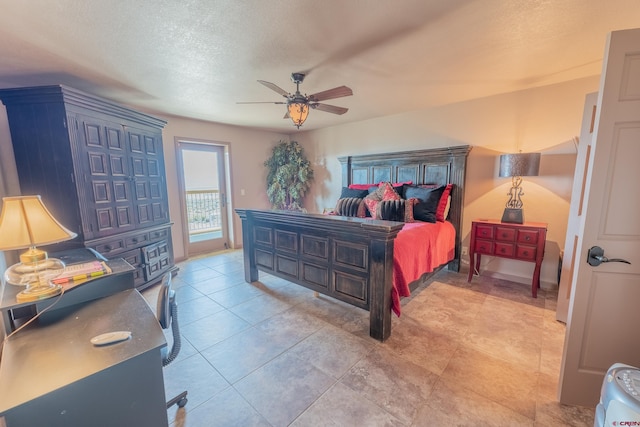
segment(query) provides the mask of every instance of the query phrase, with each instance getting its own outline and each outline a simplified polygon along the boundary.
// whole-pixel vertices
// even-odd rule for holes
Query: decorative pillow
[[[398,194],[394,189],[391,184],[387,182],[384,182],[379,185],[377,189],[364,198],[364,201],[370,213],[373,218],[378,218],[378,215],[376,213],[376,209],[379,202],[383,200],[398,200],[402,198]]]
[[[350,189],[363,190],[368,190],[372,187],[373,187],[377,188],[378,184],[351,184],[347,187]]]
[[[442,222],[446,220],[448,213],[448,207],[450,207],[450,194],[454,184],[447,184],[440,198],[436,212],[436,220]]]
[[[416,198],[420,200],[414,207],[414,212],[413,212],[415,220],[424,221],[434,223],[437,221],[436,215],[439,203],[446,186],[440,186],[435,188],[415,187],[407,187],[405,196],[407,199],[412,198]]]
[[[350,184],[347,188],[353,189],[368,190],[369,194],[370,193],[376,190],[382,182],[378,184]],[[404,186],[412,185],[412,181],[406,181],[408,182],[393,183],[392,186],[401,197],[402,199],[404,192]]]
[[[347,187],[343,187],[341,193],[340,198],[362,198],[366,197],[369,193],[368,193],[367,189],[354,189]]]
[[[418,199],[413,198],[407,200],[403,199],[395,200],[384,200],[379,202],[376,211],[378,215],[377,219],[404,222],[414,222],[413,213],[413,207],[418,201]]]
[[[353,217],[357,217],[364,218],[366,213],[366,207],[362,198],[340,198],[337,203],[334,212],[335,215]]]

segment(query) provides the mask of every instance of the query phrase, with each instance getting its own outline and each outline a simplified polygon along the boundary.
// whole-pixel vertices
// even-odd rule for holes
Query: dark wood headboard
[[[462,220],[464,197],[466,166],[467,157],[472,147],[466,145],[460,146],[411,151],[338,157],[342,167],[342,185],[374,183],[385,181],[394,183],[411,181],[415,184],[454,184],[451,195],[451,206],[448,220],[455,226],[456,234],[455,259],[449,263],[448,268],[454,271],[459,271],[462,239]]]

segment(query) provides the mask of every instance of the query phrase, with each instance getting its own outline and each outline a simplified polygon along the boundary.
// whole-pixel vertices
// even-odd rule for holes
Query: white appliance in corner
[[[610,367],[605,376],[602,387],[600,401],[596,408],[594,422],[594,427],[630,427],[635,426],[640,427],[640,369],[635,367],[619,363],[616,363]]]

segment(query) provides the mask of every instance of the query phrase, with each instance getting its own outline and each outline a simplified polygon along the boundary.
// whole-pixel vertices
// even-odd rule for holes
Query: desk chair
[[[175,291],[171,289],[171,272],[163,277],[160,291],[158,296],[157,313],[158,321],[163,329],[167,329],[171,326],[173,341],[170,351],[165,347],[163,350],[163,366],[166,366],[174,360],[178,355],[181,345],[181,338],[178,324],[177,305],[175,301]],[[167,409],[173,405],[176,404],[181,408],[185,406],[187,402],[187,391],[184,391],[167,402]]]

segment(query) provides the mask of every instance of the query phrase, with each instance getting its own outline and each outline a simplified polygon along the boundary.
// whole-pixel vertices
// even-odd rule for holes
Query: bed
[[[397,262],[394,258],[395,243],[404,240],[402,228],[418,228],[419,224],[363,218],[285,211],[269,210],[235,209],[242,222],[245,281],[252,282],[258,281],[260,270],[369,311],[370,315],[370,336],[383,342],[390,336],[392,308],[399,310],[399,298],[405,296],[443,267],[459,272],[461,249],[461,236],[466,160],[470,149],[467,145],[414,151],[339,157],[342,169],[342,186],[380,182],[442,185],[453,184],[447,221],[439,227],[449,228],[453,236],[452,248],[436,267],[431,264],[420,267],[426,271],[411,271],[398,286]]]

